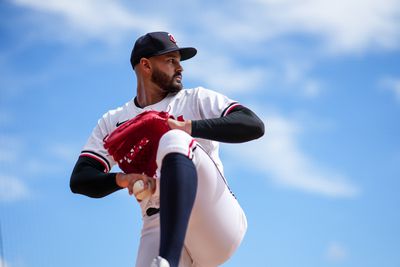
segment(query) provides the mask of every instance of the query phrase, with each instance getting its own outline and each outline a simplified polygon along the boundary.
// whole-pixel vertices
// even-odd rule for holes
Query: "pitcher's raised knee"
[[[162,161],[165,156],[170,153],[180,153],[190,158],[192,157],[192,150],[195,143],[194,138],[185,132],[177,129],[174,129],[167,132],[161,137],[158,148],[157,153],[157,165],[160,170]]]

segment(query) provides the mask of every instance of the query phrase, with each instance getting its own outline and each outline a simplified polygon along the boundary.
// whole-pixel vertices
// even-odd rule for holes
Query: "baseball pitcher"
[[[96,198],[104,197],[118,190],[125,189],[137,199],[142,211],[143,223],[135,267],[213,267],[221,265],[229,259],[241,243],[247,228],[246,216],[228,185],[218,153],[219,142],[236,143],[246,142],[264,136],[264,124],[251,110],[237,102],[217,92],[200,87],[183,90],[181,61],[191,58],[198,52],[194,47],[179,47],[173,36],[166,32],[151,32],[137,39],[133,48],[130,60],[137,79],[137,88],[136,97],[121,106],[104,114],[99,120],[88,140],[84,146],[71,175],[70,185],[72,192]],[[118,165],[123,172],[116,173],[110,171],[114,165]]]

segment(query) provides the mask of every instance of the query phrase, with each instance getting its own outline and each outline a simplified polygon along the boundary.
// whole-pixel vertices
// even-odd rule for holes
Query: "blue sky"
[[[25,267],[74,266],[79,267],[134,266],[141,222],[138,205],[126,192],[121,191],[102,199],[94,199],[72,194],[69,190],[69,177],[80,150],[101,115],[133,98],[135,94],[135,78],[129,63],[131,49],[137,37],[149,31],[164,30],[173,33],[181,46],[195,46],[199,52],[196,57],[183,63],[185,87],[203,86],[223,93],[256,111],[266,124],[266,135],[261,139],[247,144],[221,145],[221,154],[228,180],[248,216],[249,228],[243,243],[231,260],[224,265],[229,267],[256,266],[293,267],[349,266],[353,267],[400,266],[400,217],[399,213],[400,159],[400,2],[396,0],[316,0],[180,1],[161,2],[131,1],[4,0],[0,4],[0,208],[3,267]]]

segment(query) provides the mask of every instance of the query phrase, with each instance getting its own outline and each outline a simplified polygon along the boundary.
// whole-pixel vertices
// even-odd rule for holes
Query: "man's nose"
[[[178,62],[177,61],[176,71],[183,72],[184,69],[183,69],[182,65]]]

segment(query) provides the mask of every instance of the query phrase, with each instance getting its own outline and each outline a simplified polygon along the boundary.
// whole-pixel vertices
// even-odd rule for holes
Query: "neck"
[[[168,95],[168,92],[166,92],[159,88],[155,85],[153,84],[149,84],[142,86],[141,87],[138,83],[137,90],[137,95],[136,100],[140,107],[144,108],[145,107],[159,102],[163,99]]]

